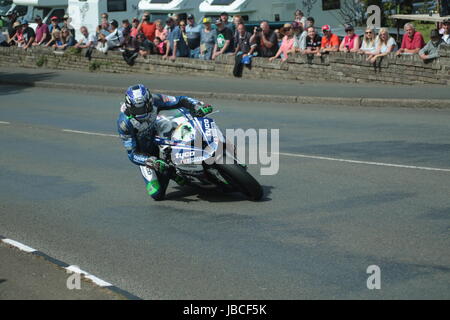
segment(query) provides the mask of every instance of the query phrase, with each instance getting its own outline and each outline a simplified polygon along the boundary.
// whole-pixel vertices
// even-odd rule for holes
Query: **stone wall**
[[[323,58],[315,57],[311,59],[300,55],[291,58],[285,63],[278,61],[270,63],[268,59],[255,57],[252,70],[244,70],[244,78],[257,79],[283,79],[307,81],[326,80],[355,83],[366,82],[372,82],[395,84],[431,84],[450,85],[450,46],[446,46],[441,49],[441,57],[430,63],[425,64],[418,56],[408,56],[396,57],[392,53],[375,66],[365,61],[365,57],[358,54],[348,53],[334,53]],[[194,76],[198,75],[222,77],[233,77],[232,72],[234,64],[234,57],[228,56],[219,57],[216,61],[205,61],[183,58],[178,58],[175,62],[162,60],[160,56],[151,56],[146,59],[138,58],[134,66],[127,65],[119,52],[110,52],[106,55],[94,51],[91,61],[84,57],[84,52],[79,53],[74,50],[62,52],[46,48],[35,48],[25,51],[19,48],[6,48],[0,47],[0,66],[17,66],[35,68],[43,67],[62,70],[76,70],[80,71],[124,73],[188,74]]]

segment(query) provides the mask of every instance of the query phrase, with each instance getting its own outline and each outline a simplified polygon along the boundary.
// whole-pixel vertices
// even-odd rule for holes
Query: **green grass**
[[[426,43],[430,40],[430,34],[431,30],[435,29],[436,27],[437,26],[433,23],[429,23],[423,22],[421,23],[417,22],[415,23],[414,23],[416,27],[416,30],[420,32],[423,36]]]

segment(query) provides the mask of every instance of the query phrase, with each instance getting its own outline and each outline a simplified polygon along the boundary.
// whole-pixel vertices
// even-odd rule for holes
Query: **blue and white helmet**
[[[129,114],[134,117],[138,120],[144,120],[148,118],[153,110],[153,99],[151,93],[144,85],[140,84],[138,85],[132,86],[127,89],[125,100],[125,105]]]

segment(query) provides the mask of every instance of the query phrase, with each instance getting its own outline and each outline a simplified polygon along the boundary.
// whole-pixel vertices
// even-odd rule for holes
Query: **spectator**
[[[294,17],[294,21],[302,24],[302,27],[305,28],[307,21],[306,17],[304,17],[304,13],[299,9],[298,8],[295,12]]]
[[[28,25],[28,21],[24,19],[22,22],[23,43],[23,44],[22,48],[26,50],[27,49],[31,47],[35,39],[36,35],[35,36],[35,31]]]
[[[376,38],[374,29],[368,28],[365,31],[364,37],[363,38],[361,47],[359,51],[360,54],[373,54],[377,48],[376,43]]]
[[[340,45],[339,51],[342,52],[358,52],[360,48],[360,41],[359,36],[355,34],[355,32],[354,28],[351,24],[347,24],[344,26],[345,28],[346,35]]]
[[[49,40],[50,36],[48,25],[42,22],[42,18],[40,16],[36,16],[35,21],[37,24],[35,32],[36,36],[33,46],[38,46],[46,44]]]
[[[150,21],[150,13],[146,12],[145,12],[143,16],[142,20],[139,26],[138,27],[138,32],[143,32],[149,41],[153,42],[155,37],[156,25]]]
[[[276,35],[277,39],[278,47],[280,47],[281,46],[284,35],[282,34],[281,33],[279,29],[275,29],[274,31]]]
[[[217,31],[217,37],[213,55],[212,58],[214,60],[218,57],[223,54],[232,53],[234,52],[234,40],[233,33],[226,25],[222,18],[216,21]]]
[[[174,39],[175,33],[178,28],[174,19],[170,18],[168,18],[166,22],[167,37],[166,44],[166,53],[163,58],[164,59],[168,59],[171,54],[172,50],[174,46]]]
[[[87,27],[83,26],[80,29],[81,35],[82,35],[79,41],[75,45],[76,48],[84,49],[89,48],[95,47],[97,44],[97,38],[95,34],[93,33],[89,34]]]
[[[200,44],[200,59],[205,60],[211,60],[215,45],[216,40],[217,38],[217,34],[216,30],[213,30],[212,27],[211,22],[211,18],[204,18],[203,21],[203,26],[204,26],[201,31]]]
[[[23,27],[21,22],[17,21],[16,20],[12,26],[15,31],[13,35],[10,40],[10,43],[19,47],[23,47],[24,45]]]
[[[107,31],[108,35],[110,33],[111,29],[109,22],[109,17],[108,13],[102,13],[101,16],[101,21],[100,25],[101,25],[103,30]]]
[[[69,29],[63,27],[61,31],[61,40],[62,44],[60,45],[57,44],[56,47],[58,49],[65,50],[69,47],[75,46],[76,42]]]
[[[320,56],[324,54],[327,54],[331,52],[337,52],[339,49],[340,41],[337,35],[332,33],[331,28],[329,25],[325,25],[322,27],[322,31],[324,35],[322,38],[321,43],[321,49],[319,55]]]
[[[200,45],[201,29],[202,29],[201,25],[197,25],[195,22],[195,17],[191,14],[190,13],[187,17],[188,26],[187,24],[186,29],[187,39],[189,50],[189,57],[198,59],[200,55]]]
[[[54,16],[52,17],[51,18],[51,23],[49,27],[49,32],[52,34],[54,30],[61,30],[60,26],[59,28],[59,22],[58,24],[59,20],[58,17]]]
[[[371,61],[369,62],[375,63],[378,58],[381,58],[387,55],[392,52],[395,52],[397,48],[397,44],[393,37],[390,36],[387,28],[381,28],[378,37],[376,46],[377,48],[374,53],[368,55],[367,61]]]
[[[158,37],[156,37],[154,43],[156,54],[160,55],[164,55],[166,51],[166,48],[165,41]]]
[[[422,35],[420,32],[416,31],[414,25],[411,23],[407,23],[404,27],[405,32],[400,50],[397,51],[397,56],[404,54],[409,55],[413,54],[417,54],[425,45],[425,43]]]
[[[314,27],[315,25],[315,19],[312,17],[308,17],[306,20],[306,26],[304,26],[305,31],[306,30],[310,27]]]
[[[122,25],[120,29],[119,30],[123,33],[131,34],[131,31],[132,27],[128,19],[124,19],[123,21],[122,19]]]
[[[306,48],[301,52],[310,56],[317,55],[320,53],[321,45],[321,37],[316,33],[315,28],[311,26],[307,30],[308,35],[306,38],[305,44]]]
[[[234,35],[236,31],[236,27],[234,23],[227,21],[229,20],[229,16],[227,12],[222,12],[220,16],[220,19],[223,23],[225,27],[232,31],[233,36]]]
[[[186,30],[186,22],[182,20],[179,24],[179,26],[175,28],[173,34],[172,33],[173,41],[172,55],[170,59],[174,61],[178,57],[187,57],[189,56],[189,52],[188,41]]]
[[[46,47],[52,47],[55,49],[59,46],[63,45],[63,43],[61,37],[61,31],[55,28],[52,32],[50,41],[46,44]]]
[[[299,22],[293,21],[292,25],[294,32],[294,47],[296,52],[300,52],[306,49],[306,42],[307,32]]]
[[[143,33],[139,33],[137,37],[136,45],[135,47],[140,56],[145,57],[146,57],[151,54],[156,53],[155,47],[153,42],[149,41]]]
[[[163,41],[167,40],[168,34],[168,30],[165,28],[164,27],[161,20],[156,20],[155,22],[156,28],[155,33],[155,37],[158,37]]]
[[[445,20],[443,23],[443,33],[442,38],[445,43],[449,45],[450,45],[450,20]]]
[[[280,57],[281,55],[282,62],[284,62],[288,59],[289,55],[295,52],[294,44],[295,40],[294,36],[294,32],[291,24],[288,23],[284,25],[284,26],[280,31],[280,33],[284,35],[281,46],[275,56],[270,58],[271,62]]]
[[[265,57],[269,58],[274,56],[277,52],[279,47],[278,45],[278,41],[276,33],[270,29],[269,23],[266,21],[262,21],[259,28],[255,26],[254,32],[251,39],[251,43],[256,45],[256,50],[260,57]]]
[[[235,64],[234,68],[233,73],[235,77],[242,77],[242,74],[244,65],[242,61],[242,58],[252,54],[255,49],[255,45],[252,46],[250,42],[251,33],[247,32],[244,24],[242,23],[238,25],[237,30],[235,37],[234,43],[236,44],[236,48],[234,53],[236,57],[235,60]],[[251,64],[247,64],[248,67],[251,68]]]
[[[432,29],[430,37],[432,39],[428,42],[426,46],[419,51],[419,57],[426,62],[429,62],[439,57],[439,50],[441,46],[441,45],[445,43],[443,39],[441,37],[438,30],[433,30]]]
[[[238,26],[241,24],[245,24],[244,21],[244,20],[241,15],[237,15],[233,16],[233,24],[234,36],[236,38],[238,31]]]
[[[109,23],[111,28],[111,33],[106,36],[104,34],[100,33],[97,46],[97,50],[106,54],[108,50],[113,50],[119,48],[123,43],[123,36],[122,32],[118,29],[118,22],[115,20],[113,20]]]
[[[132,22],[132,26],[130,34],[133,39],[136,38],[139,32],[138,31],[138,27],[140,23],[140,22],[137,18],[133,18]]]
[[[7,39],[3,33],[4,32],[0,32],[0,47],[9,47],[10,45],[8,43]]]
[[[15,27],[14,29],[14,24],[17,22],[18,14],[15,10],[10,11],[7,16],[8,20],[8,29],[7,34],[8,32],[8,37],[7,41],[8,45],[16,45],[15,41],[13,39],[17,31]]]
[[[75,37],[75,31],[74,27],[70,24],[71,20],[71,18],[66,13],[63,18],[63,25],[61,29],[65,29],[64,28],[68,29],[73,37],[74,39]]]

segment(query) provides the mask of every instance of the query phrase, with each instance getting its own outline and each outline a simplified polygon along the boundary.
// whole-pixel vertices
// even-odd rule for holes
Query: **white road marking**
[[[10,122],[0,121],[0,124],[9,125],[10,125]]]
[[[304,155],[300,154],[284,153],[277,153],[280,155],[292,157],[305,158],[310,159],[342,162],[346,163],[359,164],[390,167],[409,169],[424,170],[429,171],[450,172],[450,169],[438,168],[429,167],[413,166],[385,163],[374,162],[343,159],[326,157],[320,156]]]
[[[28,253],[31,253],[37,251],[37,250],[27,246],[19,242],[9,239],[2,239],[3,242],[8,244]]]
[[[73,265],[66,268],[65,269],[73,273],[84,275],[84,277],[92,281],[96,284],[101,287],[106,287],[111,286],[113,285],[101,279],[94,276],[79,268],[78,266]]]
[[[105,134],[92,132],[80,131],[74,130],[64,129],[62,130],[63,132],[79,134],[90,135],[106,137],[113,137],[117,138],[118,136],[119,135]]]

